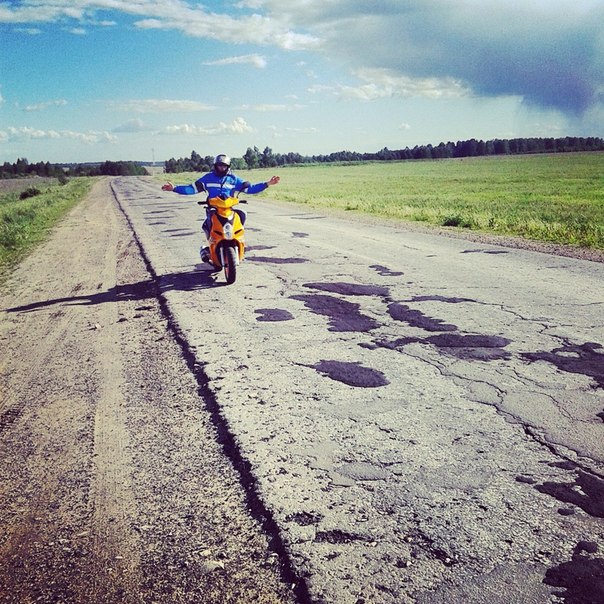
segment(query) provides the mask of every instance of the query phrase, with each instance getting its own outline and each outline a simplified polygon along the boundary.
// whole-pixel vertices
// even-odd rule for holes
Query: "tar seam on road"
[[[312,600],[305,580],[296,574],[279,531],[278,525],[258,494],[257,482],[251,470],[251,464],[243,455],[222,414],[215,396],[209,387],[210,380],[206,374],[202,364],[198,363],[188,343],[179,330],[170,312],[165,298],[159,289],[159,278],[155,272],[147,256],[130,219],[119,199],[111,182],[111,189],[118,207],[128,224],[139,251],[153,282],[155,297],[158,301],[162,314],[167,321],[168,329],[181,349],[185,360],[198,385],[198,393],[204,402],[213,424],[217,431],[218,441],[240,478],[240,483],[244,489],[247,506],[253,518],[258,521],[269,538],[269,547],[279,556],[281,573],[284,581],[295,586],[293,591],[299,604],[310,604]]]

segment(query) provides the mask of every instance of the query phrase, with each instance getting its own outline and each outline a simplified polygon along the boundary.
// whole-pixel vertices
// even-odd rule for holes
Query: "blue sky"
[[[251,145],[281,153],[323,154],[346,149],[360,152],[461,140],[544,136],[604,136],[604,0],[295,0],[186,1],[182,0],[0,0],[0,163],[26,157],[29,161],[76,162],[112,160],[160,160],[190,155],[192,149],[205,156],[222,152],[241,157]]]

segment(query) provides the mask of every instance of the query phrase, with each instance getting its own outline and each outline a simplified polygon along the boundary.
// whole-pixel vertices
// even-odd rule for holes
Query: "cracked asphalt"
[[[193,199],[160,192],[152,179],[113,180],[114,193],[137,236],[160,287],[166,309],[187,353],[191,355],[233,444],[247,464],[241,479],[252,485],[275,524],[295,573],[306,587],[306,600],[339,604],[437,602],[604,602],[604,264],[590,261],[399,228],[387,224],[249,197],[246,258],[232,287],[199,260],[201,214]]]
[[[0,297],[0,526],[0,601],[5,602],[203,603],[448,604],[602,604],[604,593],[604,262],[547,253],[551,248],[438,232],[249,197],[246,258],[232,287],[199,260],[201,212],[194,199],[163,192],[152,178],[103,179],[43,246],[17,269]]]

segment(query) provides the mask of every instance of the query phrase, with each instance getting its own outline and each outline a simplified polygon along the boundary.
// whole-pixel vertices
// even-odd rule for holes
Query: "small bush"
[[[449,227],[454,227],[467,226],[465,220],[459,215],[449,215],[444,218],[442,222],[442,226]]]
[[[22,200],[40,195],[41,195],[41,191],[38,189],[34,187],[29,187],[29,188],[22,192],[19,197]]]

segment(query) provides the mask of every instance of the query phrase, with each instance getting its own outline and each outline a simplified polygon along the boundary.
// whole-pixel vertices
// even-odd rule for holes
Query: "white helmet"
[[[223,164],[229,167],[230,167],[231,163],[231,161],[230,157],[225,154],[220,154],[215,157],[214,163],[214,167],[219,164]]]

